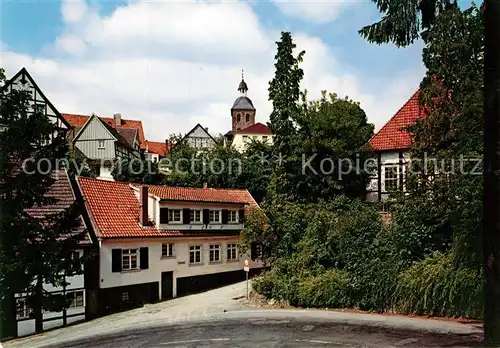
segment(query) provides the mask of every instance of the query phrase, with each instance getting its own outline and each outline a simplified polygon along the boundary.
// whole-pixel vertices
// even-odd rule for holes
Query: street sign
[[[247,259],[246,259],[244,263],[244,270],[246,274],[246,280],[247,296],[247,301],[249,297],[248,281],[249,265],[249,263]]]

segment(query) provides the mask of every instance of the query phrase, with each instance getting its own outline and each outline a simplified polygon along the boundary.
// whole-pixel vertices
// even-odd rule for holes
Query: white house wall
[[[33,112],[34,110],[33,106],[36,105],[42,108],[42,112],[47,115],[49,119],[59,128],[67,128],[60,117],[57,116],[59,113],[50,105],[48,100],[47,100],[42,96],[41,91],[36,88],[27,77],[24,73],[22,73],[13,81],[9,88],[11,90],[26,91],[31,94],[31,100],[29,101],[30,107],[28,112]]]
[[[120,241],[104,240],[101,245],[100,260],[100,288],[107,288],[154,282],[159,282],[159,295],[161,299],[161,273],[173,271],[173,297],[177,295],[177,278],[200,275],[213,274],[223,272],[243,270],[244,260],[249,259],[248,254],[240,256],[239,260],[233,261],[227,261],[227,244],[238,244],[238,236],[232,237],[190,238],[162,238],[145,240],[124,240]],[[131,271],[112,272],[112,249],[138,249],[142,247],[148,247],[149,268]],[[189,265],[189,247],[193,245],[202,245],[202,265]],[[210,244],[221,244],[221,261],[217,263],[209,263],[209,248]],[[162,258],[162,243],[174,243],[174,258]],[[260,262],[251,262],[250,267],[261,267]]]
[[[84,286],[84,274],[75,275],[66,277],[66,281],[68,284],[65,289],[61,286],[55,286],[45,283],[43,286],[44,290],[51,293],[62,293],[64,290],[66,293],[76,291],[83,291],[83,306],[75,308],[67,308],[66,310],[67,324],[85,319],[85,295],[86,297]],[[63,318],[63,311],[57,312],[46,312],[44,311],[42,315],[43,323],[43,330],[45,330],[64,325]],[[22,319],[18,320],[16,315],[18,336],[26,336],[35,333],[35,319]],[[16,294],[15,297],[17,299],[25,297],[27,294]],[[82,256],[83,251],[80,249],[80,256]]]
[[[385,166],[392,165],[398,165],[402,164],[399,169],[400,171],[400,175],[404,176],[406,173],[406,165],[410,160],[410,153],[406,151],[407,152],[402,152],[402,158],[400,158],[400,152],[380,152],[380,161],[381,165],[379,174],[377,167],[374,174],[370,179],[367,185],[367,195],[366,197],[367,201],[374,202],[379,201],[379,182],[378,178],[380,175],[380,200],[385,200],[389,197],[390,193],[386,190],[385,183]]]
[[[250,139],[255,139],[253,140],[263,142],[264,138],[262,137],[268,137],[265,141],[269,144],[273,143],[272,135],[268,134],[245,134],[237,133],[239,134],[235,134],[232,142],[232,146],[234,146],[236,150],[240,151],[241,152],[245,151],[246,148],[250,142]],[[244,140],[244,136],[248,136],[248,140]]]

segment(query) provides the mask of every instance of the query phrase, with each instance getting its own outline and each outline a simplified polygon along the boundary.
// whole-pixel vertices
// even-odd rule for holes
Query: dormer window
[[[201,223],[202,221],[202,210],[190,210],[190,222],[193,223]]]
[[[168,212],[169,218],[168,216],[169,222],[170,223],[181,223],[182,221],[182,214],[181,209],[169,209]]]
[[[219,210],[211,210],[209,213],[209,222],[212,223],[221,223],[221,211]]]
[[[238,223],[238,211],[228,211],[228,222],[231,223]]]

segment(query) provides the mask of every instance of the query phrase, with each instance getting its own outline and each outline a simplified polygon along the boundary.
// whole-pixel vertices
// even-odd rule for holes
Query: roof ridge
[[[384,125],[382,128],[381,127],[377,133],[376,133],[370,138],[368,142],[369,142],[376,136],[386,127],[387,127],[391,120],[399,114],[413,98],[416,95],[420,92],[420,88],[418,88],[406,101],[393,115]]]

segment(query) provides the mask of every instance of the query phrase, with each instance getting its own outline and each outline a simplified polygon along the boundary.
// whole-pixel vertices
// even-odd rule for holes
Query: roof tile
[[[419,88],[401,108],[369,141],[372,150],[377,151],[382,151],[408,149],[412,146],[413,140],[411,134],[406,131],[406,128],[414,124],[420,118],[424,118],[424,113],[419,104]]]
[[[153,226],[142,226],[139,222],[139,202],[130,183],[119,182],[80,177],[79,184],[92,216],[98,229],[96,233],[103,238],[146,237],[169,236],[190,236],[193,232],[187,231],[161,230]],[[257,206],[256,202],[247,190],[220,189],[204,189],[173,187],[154,185],[148,185],[150,193],[166,198],[188,201],[219,202],[232,202],[253,205]],[[141,187],[136,183],[135,187]]]

